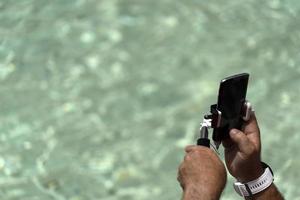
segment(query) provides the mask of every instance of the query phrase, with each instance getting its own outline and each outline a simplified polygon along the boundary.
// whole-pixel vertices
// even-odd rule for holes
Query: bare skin
[[[256,179],[263,174],[264,170],[261,164],[261,157],[260,155],[261,151],[261,147],[260,132],[254,112],[253,111],[251,118],[248,122],[243,125],[242,131],[233,128],[230,132],[230,138],[222,142],[225,149],[225,159],[227,168],[230,174],[236,178],[240,182],[245,183]],[[245,199],[262,200],[283,200],[283,198],[273,183],[272,185],[265,190],[255,195],[251,198],[247,198]]]
[[[226,182],[226,170],[224,165],[214,151],[206,147],[196,146],[195,145],[186,147],[186,154],[182,163],[179,168],[178,175],[178,179],[183,189],[183,200],[218,200],[225,186]]]
[[[215,153],[209,148],[197,146],[188,146],[186,149],[186,155],[182,163],[179,168],[178,179],[183,189],[183,200],[215,200],[219,199],[223,189],[224,189],[226,182],[226,172],[223,163]],[[233,176],[239,181],[243,183],[255,180],[263,174],[264,170],[261,164],[261,160],[260,155],[261,149],[260,132],[255,115],[252,112],[251,119],[243,125],[242,131],[233,128],[230,132],[230,138],[222,142],[225,150],[225,160],[228,171]],[[283,198],[277,189],[274,184],[273,184],[266,189],[250,198],[245,199],[258,200],[283,200]]]

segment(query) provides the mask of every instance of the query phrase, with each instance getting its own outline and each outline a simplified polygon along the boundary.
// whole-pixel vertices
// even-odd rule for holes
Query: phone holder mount
[[[197,141],[197,145],[205,146],[209,148],[210,146],[209,134],[208,129],[213,128],[217,128],[221,127],[221,122],[226,120],[222,118],[222,112],[217,109],[217,104],[213,104],[210,108],[210,113],[212,114],[206,115],[205,115],[201,124],[200,123],[200,128],[199,133],[200,131],[200,136]],[[248,121],[250,118],[252,110],[253,110],[250,102],[249,101],[245,101],[242,109],[241,110],[241,116],[244,121]],[[214,141],[214,143],[216,147],[217,150],[219,146],[220,145],[221,141]]]

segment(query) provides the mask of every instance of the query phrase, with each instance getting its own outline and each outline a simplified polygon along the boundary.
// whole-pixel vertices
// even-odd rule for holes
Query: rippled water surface
[[[155,0],[24,0],[20,1],[2,0],[0,4],[0,198],[4,200],[85,200],[90,199],[113,200],[169,200],[180,199],[181,191],[176,179],[177,167],[184,156],[183,147],[194,142],[200,119],[216,101],[219,80],[234,73],[247,72],[251,75],[247,97],[254,105],[261,128],[263,144],[262,157],[274,170],[276,184],[287,199],[300,200],[299,184],[300,152],[299,144],[300,90],[300,2],[295,0],[239,0],[223,1],[217,0],[205,1],[189,0],[183,1]],[[239,199],[231,186],[234,179],[230,178],[222,199]]]

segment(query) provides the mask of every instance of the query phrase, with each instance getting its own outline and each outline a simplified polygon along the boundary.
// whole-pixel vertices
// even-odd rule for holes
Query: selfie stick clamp
[[[210,146],[210,141],[208,136],[209,134],[208,129],[211,128],[216,128],[220,126],[221,122],[221,118],[222,114],[217,108],[217,104],[212,104],[210,110],[211,114],[209,115],[205,115],[203,119],[203,121],[200,125],[200,136],[198,140],[197,141],[197,145],[205,146],[209,148]]]
[[[203,121],[200,125],[200,131],[199,129],[200,135],[200,136],[197,141],[197,145],[205,146],[209,148],[210,146],[210,141],[208,136],[209,134],[208,129],[211,128],[219,128],[221,125],[222,116],[222,112],[217,109],[217,104],[213,104],[212,106],[211,104],[210,110],[211,114],[209,115],[205,115],[203,119]],[[248,121],[250,118],[252,110],[253,110],[250,102],[247,101],[246,100],[242,109],[241,116],[244,121]],[[217,149],[220,143],[221,142],[216,142]]]

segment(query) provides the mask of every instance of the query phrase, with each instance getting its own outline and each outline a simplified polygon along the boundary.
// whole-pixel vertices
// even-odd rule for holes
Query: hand
[[[230,132],[230,138],[225,140],[222,142],[225,149],[225,157],[226,165],[231,175],[235,177],[238,181],[243,182],[248,182],[256,179],[263,174],[264,170],[261,164],[260,153],[261,150],[260,133],[256,118],[254,112],[252,112],[250,120],[243,125],[242,131],[233,128]]]
[[[218,199],[224,188],[226,183],[226,170],[224,165],[214,151],[206,147],[192,145],[185,148],[186,154],[184,160],[181,164],[179,168],[178,175],[178,180],[180,184],[184,191],[184,199]]]

